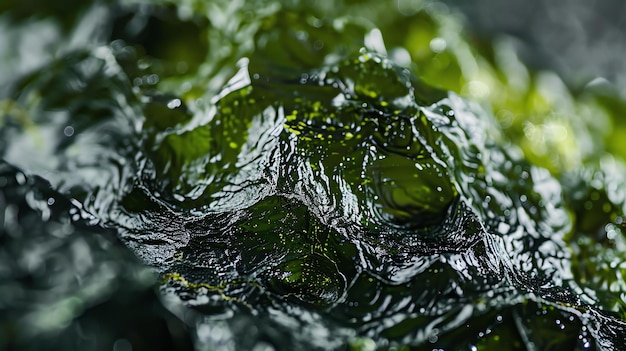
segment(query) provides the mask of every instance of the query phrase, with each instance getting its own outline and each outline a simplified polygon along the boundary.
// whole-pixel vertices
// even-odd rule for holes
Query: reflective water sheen
[[[119,254],[136,275],[121,283],[141,291],[150,285],[149,273],[128,255],[127,248],[158,275],[161,299],[156,305],[168,308],[169,342],[183,349],[191,337],[196,350],[396,349],[493,350],[619,350],[626,342],[624,312],[626,288],[621,277],[626,246],[621,230],[626,202],[623,163],[609,156],[557,178],[548,170],[528,162],[523,150],[509,142],[496,118],[480,104],[425,83],[396,55],[388,55],[381,30],[363,20],[320,13],[329,9],[272,3],[251,18],[246,4],[215,4],[197,8],[171,6],[100,8],[111,17],[110,34],[100,43],[68,51],[12,83],[0,132],[2,204],[7,243],[15,243],[26,223],[16,219],[10,197],[43,228],[45,239],[23,239],[39,246],[71,245],[77,260],[96,260],[105,273],[81,271],[80,281],[115,281],[114,275],[127,276],[123,263],[108,262]],[[136,34],[151,26],[169,29],[160,47]],[[197,30],[212,39],[189,54],[190,34]],[[408,12],[417,19],[438,22],[436,10],[418,10]],[[102,345],[133,345],[132,336],[104,339]],[[67,324],[80,319],[82,309],[67,307]],[[115,293],[100,293],[81,298],[90,305]],[[28,346],[28,339],[8,338],[6,344]],[[8,251],[28,258],[31,248]],[[123,243],[99,243],[113,234]],[[341,4],[340,8],[364,11],[368,8]],[[220,18],[232,14],[236,29]],[[54,228],[66,225],[67,239]],[[185,49],[176,50],[178,40],[187,40]],[[171,38],[174,29],[188,35]],[[41,188],[55,196],[41,197]],[[432,44],[438,53],[447,47]],[[17,267],[11,279],[20,280]]]

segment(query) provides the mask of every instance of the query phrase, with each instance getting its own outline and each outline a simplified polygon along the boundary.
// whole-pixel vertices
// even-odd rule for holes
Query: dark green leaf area
[[[153,288],[156,278],[117,239],[113,231],[91,224],[95,217],[76,205],[77,201],[57,192],[42,178],[26,174],[3,161],[0,164],[0,219],[4,224],[0,237],[0,262],[4,268],[0,274],[0,328],[0,348],[7,350],[47,350],[70,349],[110,350],[122,339],[136,349],[169,350],[173,349],[192,350],[192,343],[185,325],[163,306]]]
[[[278,196],[270,196],[246,209],[223,214],[207,215],[198,219],[172,217],[169,226],[177,226],[172,222],[180,222],[190,241],[169,259],[172,265],[171,270],[179,272],[192,284],[208,284],[214,287],[224,287],[228,291],[242,282],[250,287],[263,287],[254,294],[268,292],[270,298],[290,298],[319,307],[329,306],[341,301],[347,287],[347,280],[355,276],[354,260],[356,253],[354,246],[341,237],[338,231],[321,222],[304,204],[296,200]],[[205,269],[213,266],[218,262],[222,263],[219,270]],[[241,296],[241,292],[234,290],[235,296]]]
[[[623,166],[608,159],[601,163],[597,169],[587,168],[566,174],[563,182],[568,190],[566,198],[576,216],[574,231],[566,238],[572,253],[572,270],[578,282],[583,286],[594,290],[597,296],[595,297],[606,310],[616,313],[623,319],[626,314],[626,303],[623,295],[626,289],[623,277],[626,272],[624,263],[626,259],[626,237],[624,236],[626,212],[626,194],[621,190],[625,185],[622,177],[625,171]]]

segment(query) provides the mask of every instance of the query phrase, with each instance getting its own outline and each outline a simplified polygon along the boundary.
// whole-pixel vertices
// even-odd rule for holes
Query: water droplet
[[[159,81],[159,76],[155,74],[151,74],[146,77],[144,77],[144,82],[147,84],[152,85],[156,85]]]
[[[447,44],[445,39],[438,37],[433,39],[432,39],[429,44],[431,50],[435,53],[440,53],[446,50]]]
[[[15,175],[16,180],[18,184],[22,185],[26,183],[26,179],[25,175],[21,172],[17,172]]]
[[[180,107],[182,104],[181,100],[177,98],[171,100],[167,103],[167,107],[170,109],[174,109]]]
[[[65,136],[69,137],[74,135],[74,128],[71,126],[66,126],[63,132]]]

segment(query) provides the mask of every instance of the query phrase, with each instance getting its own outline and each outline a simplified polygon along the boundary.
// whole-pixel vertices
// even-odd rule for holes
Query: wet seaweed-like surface
[[[1,129],[3,230],[4,298],[21,295],[24,302],[3,306],[3,346],[35,349],[43,339],[57,341],[73,350],[93,345],[155,349],[306,349],[410,349],[616,350],[626,342],[619,260],[623,255],[624,165],[609,156],[572,170],[556,161],[550,163],[510,143],[511,132],[483,106],[457,94],[432,87],[433,72],[423,77],[402,59],[402,53],[387,52],[382,30],[355,18],[329,15],[329,9],[269,2],[253,17],[249,5],[207,7],[208,12],[167,5],[92,6],[83,16],[105,15],[109,25],[99,45],[78,44],[36,69],[11,81]],[[404,16],[427,26],[444,26],[436,10],[418,9]],[[339,4],[340,11],[367,11],[367,6]],[[74,35],[93,23],[79,22]],[[116,323],[117,317],[135,321],[123,326]],[[103,323],[102,332],[90,331],[94,323]],[[232,14],[236,26],[219,19]]]

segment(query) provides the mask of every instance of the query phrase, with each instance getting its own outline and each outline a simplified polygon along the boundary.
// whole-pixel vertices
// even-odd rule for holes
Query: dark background
[[[593,79],[599,77],[605,78],[622,97],[626,97],[626,1],[618,0],[515,0],[511,1],[493,0],[443,0],[450,8],[459,10],[466,16],[465,25],[472,35],[487,39],[503,34],[510,35],[518,39],[519,53],[525,63],[535,69],[548,69],[559,73],[569,86],[575,90],[583,87]]]

